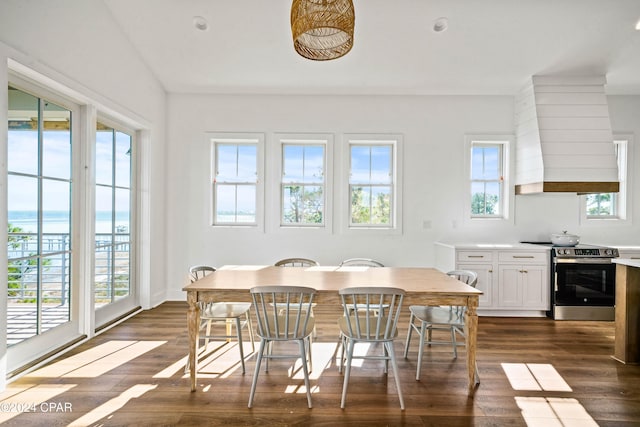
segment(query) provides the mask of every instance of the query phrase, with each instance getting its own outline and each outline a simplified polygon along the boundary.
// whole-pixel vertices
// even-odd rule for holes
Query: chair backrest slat
[[[344,266],[377,267],[385,267],[381,262],[371,259],[367,258],[352,258],[343,261],[340,263],[340,267]]]
[[[353,336],[360,339],[381,340],[393,339],[396,333],[398,320],[401,313],[402,302],[406,291],[391,287],[358,287],[356,288],[344,288],[339,291],[344,310],[344,314],[347,330]],[[385,312],[380,308],[386,307]]]
[[[311,259],[305,258],[285,258],[287,259],[282,259],[276,262],[273,266],[282,267],[304,267],[317,266],[320,264],[316,261]]]
[[[314,295],[316,291],[312,288],[297,286],[258,286],[250,290],[258,323],[258,331],[259,335],[266,338],[279,340],[299,339],[308,335]]]

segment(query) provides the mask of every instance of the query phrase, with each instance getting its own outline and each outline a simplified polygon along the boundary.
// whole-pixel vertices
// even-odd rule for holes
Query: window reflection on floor
[[[516,396],[515,400],[528,427],[562,427],[575,426],[584,427],[597,426],[597,424],[577,399],[560,397],[538,397]],[[501,363],[502,367],[513,389],[519,391],[525,391],[538,392],[542,391],[551,392],[563,392],[570,393],[574,391],[551,364]]]

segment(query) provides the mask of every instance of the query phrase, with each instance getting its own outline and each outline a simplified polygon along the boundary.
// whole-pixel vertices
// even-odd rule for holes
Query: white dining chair
[[[251,302],[206,302],[200,301],[198,303],[200,311],[200,316],[201,322],[198,330],[205,330],[204,334],[199,337],[204,340],[203,350],[205,352],[210,340],[223,340],[227,341],[233,338],[237,338],[237,343],[239,350],[242,369],[242,373],[245,374],[245,362],[244,349],[242,337],[242,329],[247,327],[251,343],[252,352],[255,352],[255,344],[252,324],[251,321]],[[216,271],[214,267],[203,265],[198,265],[190,267],[190,278],[192,283],[203,278],[207,275]],[[225,334],[216,334],[212,333],[212,328],[217,325],[225,325]],[[234,325],[236,329],[236,334],[230,333]],[[186,373],[189,368],[189,361],[184,368]]]
[[[305,258],[301,258],[288,258],[282,259],[273,264],[274,266],[281,267],[308,267],[321,265],[316,261],[311,259]]]
[[[351,259],[344,260],[340,263],[339,267],[374,267],[372,268],[384,267],[384,264],[378,261],[368,258],[349,258]],[[382,310],[383,314],[386,307],[382,306],[382,307],[371,305],[371,309],[377,314],[378,311]],[[349,310],[352,310],[352,307],[349,307]]]
[[[416,375],[416,380],[420,380],[420,375],[424,349],[424,345],[451,345],[453,349],[453,353],[454,359],[457,358],[457,346],[464,344],[456,341],[456,333],[464,337],[464,323],[466,307],[462,306],[431,306],[413,305],[409,307],[410,311],[410,316],[409,327],[405,344],[404,355],[405,360],[408,356],[408,352],[412,336],[412,332],[415,331],[419,334],[420,340],[418,355]],[[471,286],[475,287],[477,283],[477,273],[465,270],[453,270],[446,274]],[[432,332],[435,330],[441,330],[448,331],[450,335],[450,340],[432,340]]]
[[[259,286],[251,289],[250,291],[258,324],[257,332],[260,338],[260,344],[249,398],[248,407],[252,407],[262,360],[265,359],[266,371],[268,371],[268,360],[273,359],[300,359],[308,401],[308,407],[312,408],[311,391],[308,372],[313,368],[310,363],[311,345],[311,337],[315,322],[310,310],[316,290],[312,288],[299,286]],[[275,352],[271,347],[274,342],[289,342],[297,342],[298,351],[294,353],[288,352],[286,348],[282,351]],[[294,369],[290,369],[293,378]]]
[[[288,258],[282,259],[273,264],[278,267],[312,267],[321,265],[317,261],[307,258],[296,257],[294,258]],[[315,303],[310,306],[311,313],[310,311],[311,316],[314,316],[313,308],[317,305]],[[312,337],[313,338],[317,337],[317,332],[314,326]]]
[[[340,357],[340,367],[344,366],[344,377],[341,404],[341,408],[345,407],[348,386],[353,359],[363,359],[384,360],[384,372],[388,373],[388,364],[390,360],[392,368],[401,408],[404,411],[404,403],[393,344],[394,340],[398,335],[397,324],[401,311],[402,303],[405,293],[403,289],[388,287],[356,287],[340,289],[339,293],[344,314],[338,321],[341,337],[342,351]],[[357,343],[383,344],[383,355],[368,354],[362,355],[354,355],[354,348]],[[373,305],[388,307],[385,316],[373,309]]]
[[[385,267],[381,262],[371,259],[367,258],[349,258],[351,259],[344,260],[340,263],[339,267],[347,266],[370,267]]]

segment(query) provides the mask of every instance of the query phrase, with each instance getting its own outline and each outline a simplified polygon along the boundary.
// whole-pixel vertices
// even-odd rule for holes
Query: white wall
[[[388,265],[434,265],[433,243],[439,240],[462,241],[511,241],[548,239],[548,234],[566,229],[583,235],[583,241],[604,240],[618,244],[640,244],[640,229],[637,224],[614,227],[582,227],[579,222],[579,198],[574,194],[517,196],[514,221],[493,221],[473,223],[464,218],[463,201],[468,193],[465,179],[464,134],[512,134],[514,130],[514,98],[506,96],[485,97],[436,96],[224,96],[171,94],[168,99],[169,129],[167,207],[169,252],[168,281],[168,298],[184,299],[181,289],[188,266],[199,262],[217,265],[240,263],[270,264],[280,258],[297,255],[311,257],[326,265],[334,264],[347,257],[360,256],[376,258]],[[341,234],[339,228],[330,233],[301,230],[288,233],[222,229],[209,226],[210,181],[210,147],[204,132],[264,132],[267,140],[267,169],[273,162],[274,151],[268,148],[275,132],[332,132],[339,146],[341,133],[400,133],[404,135],[404,229],[402,235],[368,236]],[[611,113],[614,131],[623,130],[639,134],[640,97],[612,97]],[[640,196],[634,199],[634,212],[640,212]],[[431,229],[423,228],[423,221],[431,221]],[[341,150],[336,146],[337,169]],[[635,150],[635,165],[640,150]],[[639,185],[636,173],[635,188]]]

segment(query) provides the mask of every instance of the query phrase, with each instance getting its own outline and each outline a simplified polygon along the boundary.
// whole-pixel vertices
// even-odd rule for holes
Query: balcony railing
[[[36,329],[36,324],[40,318],[40,332],[69,320],[69,310],[71,274],[71,258],[70,235],[65,233],[46,233],[42,235],[42,241],[40,246],[37,233],[9,233],[8,248],[8,315],[7,322],[9,343],[14,343],[38,333]],[[128,232],[116,234],[114,241],[111,234],[96,234],[95,245],[95,263],[94,272],[95,284],[94,301],[97,306],[102,305],[129,294],[130,284],[130,236]],[[46,316],[51,310],[55,310],[56,316]]]

